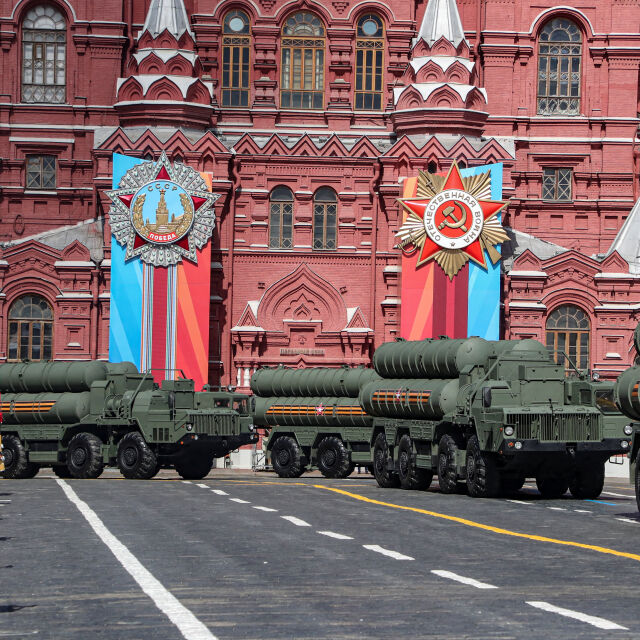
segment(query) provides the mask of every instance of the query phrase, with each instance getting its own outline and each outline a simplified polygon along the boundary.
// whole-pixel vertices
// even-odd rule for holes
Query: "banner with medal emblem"
[[[424,173],[404,181],[403,197],[399,199],[405,211],[403,223],[396,235],[396,248],[402,249],[401,318],[401,337],[416,340],[444,335],[454,338],[477,336],[493,340],[499,339],[500,325],[500,244],[508,238],[500,222],[500,211],[508,204],[502,200],[502,163],[460,170],[455,162],[446,175]]]
[[[113,154],[113,191],[107,192],[112,204],[109,214],[112,233],[109,361],[131,361],[142,371],[153,370],[155,379],[175,378],[179,370],[194,381],[198,390],[208,379],[210,278],[210,239],[215,223],[214,204],[220,195],[211,193],[211,176],[181,164],[171,164],[164,153],[159,160],[150,162],[118,154]]]

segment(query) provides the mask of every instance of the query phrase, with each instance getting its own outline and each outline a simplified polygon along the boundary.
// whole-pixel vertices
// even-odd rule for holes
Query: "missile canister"
[[[364,411],[355,398],[335,397],[293,397],[256,397],[253,419],[254,424],[262,426],[345,426],[366,427],[371,426],[373,418]]]
[[[375,352],[373,358],[374,369],[380,375],[386,378],[450,378],[457,377],[466,365],[484,365],[493,353],[493,343],[478,337],[463,339],[446,339],[414,341],[403,341],[382,344]]]
[[[281,396],[322,397],[349,397],[356,398],[362,385],[379,377],[374,370],[362,367],[352,368],[343,367],[339,368],[321,368],[295,369],[284,367],[258,369],[252,376],[250,385],[253,392],[258,396],[266,397]]]
[[[620,409],[625,415],[634,420],[640,420],[640,399],[639,395],[640,389],[640,367],[634,366],[622,372],[615,383],[614,388],[614,398],[616,403]]]
[[[80,421],[90,413],[90,391],[74,393],[38,393],[34,394],[26,393],[3,393],[0,404],[0,408],[3,413],[3,425],[20,424],[72,424]]]
[[[361,389],[359,401],[364,410],[369,414],[380,417],[415,419],[438,419],[455,410],[459,387],[459,379],[438,379],[434,380],[402,379],[385,379],[369,383]]]
[[[137,373],[137,369],[134,364],[129,362],[117,363],[109,363],[101,361],[84,361],[68,362],[54,361],[52,362],[20,363],[9,363],[0,365],[0,393],[33,393],[50,392],[55,393],[88,391],[94,381],[107,379],[107,373]]]

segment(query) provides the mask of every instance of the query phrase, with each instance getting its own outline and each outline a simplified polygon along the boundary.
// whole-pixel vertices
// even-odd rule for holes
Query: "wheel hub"
[[[13,452],[11,449],[7,448],[4,451],[4,459],[5,467],[7,468],[11,466],[13,462],[14,458]]]
[[[81,467],[86,462],[87,458],[87,452],[81,447],[76,447],[72,453],[71,458],[73,465],[77,467]]]
[[[402,477],[406,477],[408,475],[409,467],[409,457],[406,451],[402,451],[399,457],[399,471]]]
[[[289,452],[283,449],[278,452],[277,457],[278,461],[280,465],[284,466],[288,465],[290,461],[290,457]]]
[[[136,447],[129,446],[124,449],[122,456],[124,463],[127,467],[132,467],[136,464],[138,457],[138,453]]]
[[[475,479],[476,469],[475,458],[472,456],[470,456],[467,462],[467,477],[473,481]]]
[[[337,458],[335,451],[331,450],[326,450],[323,455],[323,463],[326,468],[330,468],[336,464]]]

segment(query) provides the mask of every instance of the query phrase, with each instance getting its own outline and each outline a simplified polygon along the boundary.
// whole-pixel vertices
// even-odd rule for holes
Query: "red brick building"
[[[464,167],[502,161],[508,207],[503,219],[512,239],[503,246],[504,337],[536,337],[612,377],[633,359],[631,336],[640,309],[638,173],[640,6],[631,0],[576,1],[573,6],[499,0],[357,1],[271,0],[126,0],[0,0],[0,361],[23,358],[102,359],[108,356],[110,237],[105,190],[110,188],[112,152],[154,159],[165,149],[171,158],[212,174],[214,191],[223,194],[216,207],[217,220],[211,268],[210,380],[246,386],[251,371],[264,364],[355,364],[368,362],[375,346],[394,337],[399,330],[401,268],[393,237],[398,227],[400,182],[420,170],[445,171],[455,159]]]

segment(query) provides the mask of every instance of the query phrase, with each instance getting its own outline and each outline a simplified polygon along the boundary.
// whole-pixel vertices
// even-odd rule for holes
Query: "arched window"
[[[281,108],[323,109],[325,33],[324,27],[319,18],[309,12],[301,12],[291,15],[285,22],[282,29]]]
[[[272,248],[282,248],[287,249],[292,248],[293,194],[289,188],[282,186],[277,186],[270,194],[269,247]]]
[[[313,238],[313,249],[336,249],[336,231],[337,209],[337,196],[335,191],[328,187],[321,187],[316,192],[314,196]]]
[[[581,32],[575,24],[566,18],[556,18],[547,23],[540,33],[538,51],[539,58],[538,69],[537,113],[544,115],[580,115],[580,93],[582,42]]]
[[[546,341],[547,347],[552,353],[556,364],[563,364],[569,371],[574,369],[567,359],[564,354],[580,369],[587,369],[589,365],[589,330],[590,326],[587,314],[581,309],[572,305],[562,305],[549,314],[546,325]]]
[[[250,80],[250,48],[251,42],[249,18],[245,12],[239,10],[235,10],[226,14],[223,24],[222,73],[222,89],[221,102],[223,107],[249,107]]]
[[[381,110],[383,106],[383,72],[384,30],[382,21],[376,14],[367,14],[360,18],[357,25],[356,55],[355,96],[355,110]]]
[[[17,299],[11,306],[9,314],[8,360],[50,360],[52,356],[53,311],[45,299],[36,295],[26,295]]]
[[[52,6],[43,4],[36,6],[29,10],[22,24],[23,51],[22,56],[22,101],[30,103],[64,103],[66,99],[66,22],[62,14]]]

